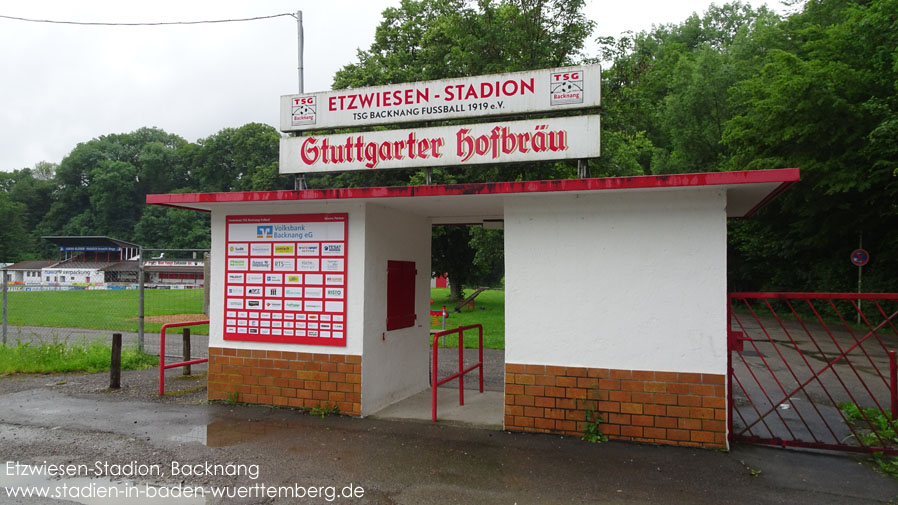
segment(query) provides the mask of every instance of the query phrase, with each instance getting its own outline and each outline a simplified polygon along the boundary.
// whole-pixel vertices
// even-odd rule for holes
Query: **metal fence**
[[[208,264],[208,250],[190,249],[143,249],[139,258],[107,264],[80,263],[76,265],[59,265],[41,271],[41,275],[18,276],[5,270],[0,280],[3,290],[2,342],[12,344],[19,342],[49,342],[56,341],[79,342],[101,339],[108,340],[112,332],[122,332],[124,344],[140,348],[149,353],[159,354],[159,331],[162,323],[206,319],[208,301],[205,288]],[[207,352],[207,328],[193,328],[193,356],[204,356]]]
[[[770,445],[793,446],[846,451],[898,453],[898,391],[895,351],[898,347],[898,294],[804,293],[731,293],[730,298],[730,433],[733,440]]]
[[[159,330],[163,324],[195,321],[208,319],[208,292],[205,288],[208,274],[208,249],[143,249],[141,255],[142,282],[139,286],[138,343],[145,352],[159,354]],[[206,357],[208,350],[208,329],[204,327],[192,328],[193,357]]]

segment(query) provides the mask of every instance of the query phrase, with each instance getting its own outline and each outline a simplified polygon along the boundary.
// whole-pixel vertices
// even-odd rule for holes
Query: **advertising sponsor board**
[[[520,121],[490,122],[473,125],[464,125],[384,131],[281,138],[280,153],[280,173],[301,173],[446,166],[460,166],[477,164],[590,158],[599,156],[599,115],[591,115]]]
[[[345,320],[346,316],[346,261],[348,215],[335,213],[250,216],[228,216],[226,232],[226,305],[224,339],[338,346],[346,346]],[[340,323],[340,328],[327,331],[299,331],[293,321],[308,321]],[[325,292],[325,274],[328,287]]]
[[[280,127],[284,132],[332,128],[469,118],[598,107],[600,103],[601,70],[598,64],[439,80],[281,96]]]
[[[153,266],[182,266],[203,267],[203,261],[189,260],[177,260],[167,261],[151,260],[147,260],[143,265],[148,267]],[[234,255],[240,255],[238,253]]]

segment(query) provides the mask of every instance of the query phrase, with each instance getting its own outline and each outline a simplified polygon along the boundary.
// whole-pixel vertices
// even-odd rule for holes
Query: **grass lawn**
[[[112,330],[137,332],[138,290],[78,290],[74,291],[8,292],[8,320],[10,325],[55,327]],[[145,316],[202,313],[203,289],[169,290],[147,289],[145,293]],[[160,323],[145,323],[145,332],[160,332]],[[193,333],[208,334],[206,326],[192,328]]]
[[[93,329],[137,332],[138,294],[137,290],[85,290],[79,291],[8,292],[8,316],[10,325]],[[486,290],[475,299],[476,309],[472,310],[465,308],[459,313],[453,312],[454,303],[449,301],[449,289],[431,289],[432,308],[436,310],[445,305],[450,313],[447,323],[447,329],[476,324],[483,324],[485,348],[504,349],[504,308],[505,302],[503,290]],[[203,291],[198,289],[182,290],[145,290],[147,316],[202,313]],[[477,348],[476,332],[465,332],[465,347]],[[162,324],[146,322],[145,327],[146,332],[159,332]],[[206,326],[191,328],[195,334],[208,334]],[[457,346],[456,338],[447,336],[446,345]]]
[[[488,290],[481,293],[475,300],[476,308],[472,310],[463,307],[460,313],[453,312],[455,303],[449,301],[449,288],[431,288],[432,310],[438,310],[445,305],[450,315],[446,322],[447,329],[476,324],[482,324],[484,332],[484,348],[505,349],[505,324],[505,298],[503,290]],[[477,348],[477,331],[465,331],[465,348]],[[457,348],[457,337],[446,337],[446,344]],[[472,294],[472,290],[465,290],[466,294]]]
[[[111,347],[99,340],[91,343],[73,344],[58,342],[40,344],[20,343],[13,345],[0,345],[0,374],[17,373],[52,373],[76,371],[94,373],[110,369]],[[158,365],[158,357],[141,353],[134,349],[123,349],[121,359],[122,370],[151,368]]]

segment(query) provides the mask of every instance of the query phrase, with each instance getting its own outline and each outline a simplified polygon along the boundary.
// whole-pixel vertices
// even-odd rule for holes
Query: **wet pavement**
[[[165,486],[157,489],[242,489],[252,492],[252,486],[270,486],[282,496],[250,496],[242,498],[123,498],[107,501],[7,498],[0,487],[0,503],[123,503],[261,503],[270,504],[342,502],[388,504],[510,504],[603,503],[616,504],[771,503],[806,504],[884,503],[898,497],[898,481],[878,474],[862,458],[742,446],[728,453],[697,449],[662,447],[619,442],[590,444],[573,437],[519,434],[441,424],[309,415],[295,410],[224,404],[181,404],[111,398],[100,394],[71,394],[53,387],[37,387],[4,393],[0,381],[0,458],[10,462],[84,465],[93,468],[95,464],[159,466],[159,475],[135,476],[118,471],[112,480],[94,474],[30,481],[24,476],[0,477],[4,487],[23,481],[55,486],[87,477],[98,486],[140,487],[149,484]],[[174,465],[199,469],[198,475],[175,474]],[[361,498],[339,497],[346,488],[351,494],[363,489]],[[289,490],[302,489],[302,498],[283,496]],[[219,465],[220,473],[204,470]]]

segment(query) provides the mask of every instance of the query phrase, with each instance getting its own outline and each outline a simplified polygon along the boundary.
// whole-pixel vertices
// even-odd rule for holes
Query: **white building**
[[[43,283],[42,270],[47,267],[52,267],[60,262],[52,260],[26,260],[10,265],[6,267],[7,275],[7,282],[13,285],[39,285]]]
[[[797,168],[781,170],[434,186],[237,193],[148,195],[147,203],[211,212],[212,234],[209,399],[222,400],[236,394],[241,402],[310,407],[333,403],[344,413],[365,416],[428,388],[430,251],[432,225],[504,221],[506,274],[505,383],[505,429],[581,435],[585,408],[593,408],[604,415],[603,432],[613,438],[726,448],[727,306],[726,218],[744,218],[800,178]]]

